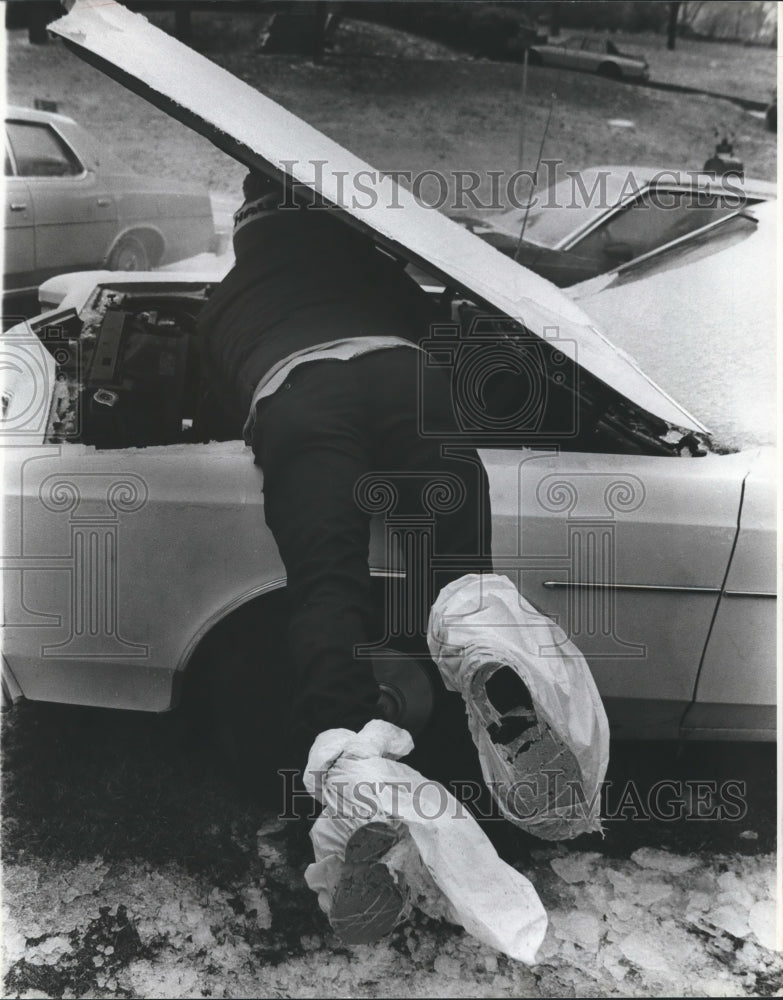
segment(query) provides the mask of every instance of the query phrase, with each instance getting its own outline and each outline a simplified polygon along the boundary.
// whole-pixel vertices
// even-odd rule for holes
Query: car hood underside
[[[67,15],[48,26],[72,51],[157,107],[209,139],[217,147],[244,164],[278,178],[285,174],[300,189],[337,212],[346,223],[367,233],[387,251],[422,268],[449,287],[470,298],[493,315],[507,317],[548,342],[604,384],[610,393],[675,427],[704,432],[704,426],[643,373],[635,361],[605,338],[582,310],[553,285],[509,259],[436,210],[422,204],[392,178],[376,170],[278,104],[137,15],[111,0],[74,0]]]

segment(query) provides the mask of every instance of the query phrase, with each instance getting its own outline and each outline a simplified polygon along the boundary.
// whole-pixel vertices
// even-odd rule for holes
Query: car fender
[[[199,652],[206,644],[215,630],[227,623],[235,613],[253,603],[262,601],[270,595],[285,590],[287,586],[287,580],[285,574],[280,574],[252,588],[223,601],[219,608],[203,620],[201,625],[192,635],[183,648],[177,664],[172,683],[171,708],[177,707],[181,699],[184,683],[189,670],[195,663]],[[376,565],[371,565],[370,573],[373,578],[382,578],[399,575],[398,571],[388,568],[381,560],[375,559]],[[373,524],[373,536],[375,541],[379,541],[381,536],[380,523],[376,518]]]
[[[689,739],[714,739],[737,738],[738,730],[746,740],[771,740],[775,736],[777,590],[776,504],[777,468],[775,448],[758,449],[743,483],[742,501],[734,546],[698,675],[694,700],[683,722],[683,737]]]

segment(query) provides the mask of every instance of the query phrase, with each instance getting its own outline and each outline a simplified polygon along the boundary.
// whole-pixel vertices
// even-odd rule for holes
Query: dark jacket
[[[339,220],[330,209],[279,209],[259,213],[252,223],[239,230],[235,237],[236,264],[213,293],[198,319],[204,372],[219,400],[241,427],[260,379],[274,366],[296,352],[334,340],[362,336],[400,336],[415,343],[427,336],[434,312],[428,296],[405,273],[399,263],[377,249],[369,239]]]

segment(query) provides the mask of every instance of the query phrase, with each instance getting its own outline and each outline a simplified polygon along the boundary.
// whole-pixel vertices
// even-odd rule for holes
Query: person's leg
[[[253,443],[256,457],[264,473],[265,517],[286,568],[289,605],[289,647],[296,675],[298,693],[294,705],[294,747],[302,767],[313,738],[325,729],[342,727],[358,730],[375,715],[379,692],[369,661],[354,658],[354,646],[365,643],[371,610],[371,583],[368,565],[369,518],[354,502],[354,484],[367,469],[364,417],[345,362],[322,361],[294,369],[290,381],[260,406]]]
[[[393,515],[396,526],[429,535],[430,541],[422,545],[420,563],[409,568],[407,587],[421,595],[425,617],[441,588],[466,573],[492,572],[490,499],[487,475],[477,451],[468,441],[462,442],[453,412],[449,379],[442,371],[424,366],[420,352],[404,349],[371,353],[360,359],[363,383],[372,395],[369,406],[373,414],[373,469],[381,479],[386,474],[401,496]]]
[[[351,363],[362,368],[362,382],[372,394],[374,444],[373,471],[381,479],[388,478],[400,497],[386,528],[409,541],[406,580],[390,581],[387,616],[395,626],[387,629],[388,645],[395,647],[395,627],[414,636],[412,652],[426,660],[430,659],[426,639],[429,611],[441,587],[467,573],[491,572],[491,530],[488,480],[477,453],[471,446],[444,446],[444,441],[459,439],[452,408],[449,378],[440,370],[427,369],[418,351],[404,349],[376,352]],[[492,807],[484,791],[476,751],[467,729],[463,700],[437,683],[433,721],[417,738],[412,764],[440,782],[464,781],[465,795],[474,797],[479,809]],[[429,536],[416,547],[415,536]]]

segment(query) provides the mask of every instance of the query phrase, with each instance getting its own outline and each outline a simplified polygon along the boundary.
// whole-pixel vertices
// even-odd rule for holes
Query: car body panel
[[[5,223],[4,258],[6,273],[6,281],[15,283],[19,286],[28,286],[36,280],[35,261],[35,239],[33,206],[32,197],[27,184],[23,178],[5,176]]]
[[[17,392],[6,415],[4,552],[5,656],[16,685],[27,698],[160,711],[177,702],[178,681],[201,637],[236,607],[285,583],[285,571],[263,518],[262,477],[242,441],[106,450],[76,443],[45,444],[47,406],[29,406],[36,387],[49,402],[53,388],[53,361],[36,336],[37,326],[64,324],[73,311],[64,308],[4,336],[6,356],[19,338],[18,350],[39,349],[39,366],[27,364],[31,390]],[[489,476],[493,516],[493,557],[497,571],[508,575],[528,599],[562,625],[587,656],[617,736],[675,737],[695,690],[697,674],[731,558],[744,480],[754,455],[710,456],[701,459],[544,452],[505,447],[482,449],[481,456]],[[384,521],[374,518],[369,561],[376,573],[393,575],[401,565],[397,553],[388,549]],[[146,283],[149,287],[183,289],[160,273]]]
[[[617,735],[626,735],[629,725],[660,733],[665,720],[673,736],[693,696],[699,664],[722,587],[735,537],[742,481],[750,460],[742,455],[681,461],[655,457],[531,452],[482,451],[492,488],[493,556],[496,570],[507,574],[534,606],[559,622],[587,658]],[[657,706],[657,714],[647,721],[640,702]]]
[[[697,407],[721,445],[733,448],[774,445],[778,391],[773,362],[777,349],[777,319],[776,315],[778,203],[768,202],[749,209],[746,216],[718,228],[708,242],[695,239],[571,288],[569,293],[589,311],[614,342],[631,353],[686,406]],[[676,300],[679,335],[675,338],[661,334],[671,326],[671,302]],[[697,365],[672,363],[679,352],[699,360]],[[738,337],[748,348],[737,350]],[[725,377],[730,364],[731,378]]]
[[[645,410],[682,427],[701,430],[703,426],[651,383],[631,359],[614,349],[579,309],[546,281],[522,269],[436,211],[423,206],[409,192],[253,88],[114,2],[94,4],[76,0],[69,14],[47,26],[78,55],[201,134],[241,162],[276,176],[287,175],[303,190],[317,194],[349,223],[369,233],[390,251],[430,271],[453,288],[464,289],[470,297],[545,337],[562,330],[562,352]]]
[[[4,269],[5,292],[30,289],[50,276],[66,270],[94,267],[108,260],[114,248],[125,234],[144,235],[154,262],[166,263],[210,248],[215,236],[211,205],[207,192],[197,186],[136,175],[109,153],[100,149],[87,132],[66,116],[10,106],[6,113],[6,128],[37,129],[60,147],[68,172],[60,176],[36,175],[36,164],[19,165],[11,142],[9,162],[16,175],[6,176],[6,249]],[[43,160],[40,165],[44,173],[48,166]]]
[[[775,672],[758,671],[757,664],[776,660],[777,591],[776,508],[776,463],[774,449],[761,449],[744,483],[739,531],[720,602],[699,675],[695,702],[685,720],[685,729],[702,731],[707,734],[732,728],[736,723],[736,710],[740,707],[750,729],[753,722],[759,732],[774,725],[774,706],[777,692]]]
[[[263,521],[262,479],[242,442],[105,451],[77,444],[15,448],[6,460],[5,577],[6,606],[5,655],[26,698],[161,711],[171,706],[176,672],[183,669],[201,634],[235,606],[285,582],[285,575],[275,544]],[[495,562],[541,610],[559,620],[585,652],[611,715],[615,701],[622,703],[627,727],[630,699],[636,700],[635,727],[644,719],[643,704],[649,702],[668,707],[668,726],[676,727],[693,694],[695,677],[734,540],[743,464],[742,458],[701,460],[541,453],[490,449],[482,452],[491,484]],[[395,563],[384,547],[384,523],[375,519],[370,562],[381,572]],[[586,606],[579,584],[606,585]],[[608,565],[595,565],[595,541],[610,548]],[[101,572],[113,577],[110,590],[95,586]],[[575,499],[570,512],[562,506],[564,494]]]
[[[169,268],[164,278],[160,271],[117,272],[106,270],[95,270],[61,274],[48,280],[39,287],[39,300],[42,310],[69,309],[80,312],[99,288],[110,285],[125,289],[131,289],[137,286],[145,287],[149,285],[155,286],[163,278],[167,283],[167,287],[176,286],[179,282],[185,288],[217,283],[222,279],[233,264],[233,258],[217,258],[210,255],[209,268],[183,272]]]
[[[274,542],[264,524],[260,477],[242,442],[106,452],[75,443],[16,450],[6,460],[5,571],[6,608],[5,653],[17,680],[28,698],[161,711],[171,707],[173,678],[206,626],[271,583],[286,578]],[[100,586],[99,574],[111,576],[111,587]],[[28,627],[35,626],[35,643],[29,643]]]
[[[93,266],[97,255],[109,247],[116,232],[118,215],[116,202],[104,184],[100,183],[94,173],[90,172],[76,178],[28,178],[28,184],[34,209],[35,265],[37,275],[44,278],[67,269]]]
[[[573,292],[625,348],[642,357],[645,367],[660,374],[666,367],[673,392],[693,403],[697,395],[720,441],[733,447],[763,446],[756,452],[746,451],[751,463],[743,482],[739,530],[698,675],[695,699],[683,721],[682,736],[692,739],[719,739],[742,730],[744,739],[765,739],[775,729],[777,605],[777,467],[774,447],[778,390],[774,360],[777,352],[776,289],[778,281],[777,254],[778,203],[770,202],[754,206],[747,214],[751,219],[724,224],[706,247],[698,238],[574,287]],[[661,334],[669,325],[672,301],[676,301],[680,335],[675,343]],[[672,364],[672,350],[698,355],[698,366]]]

